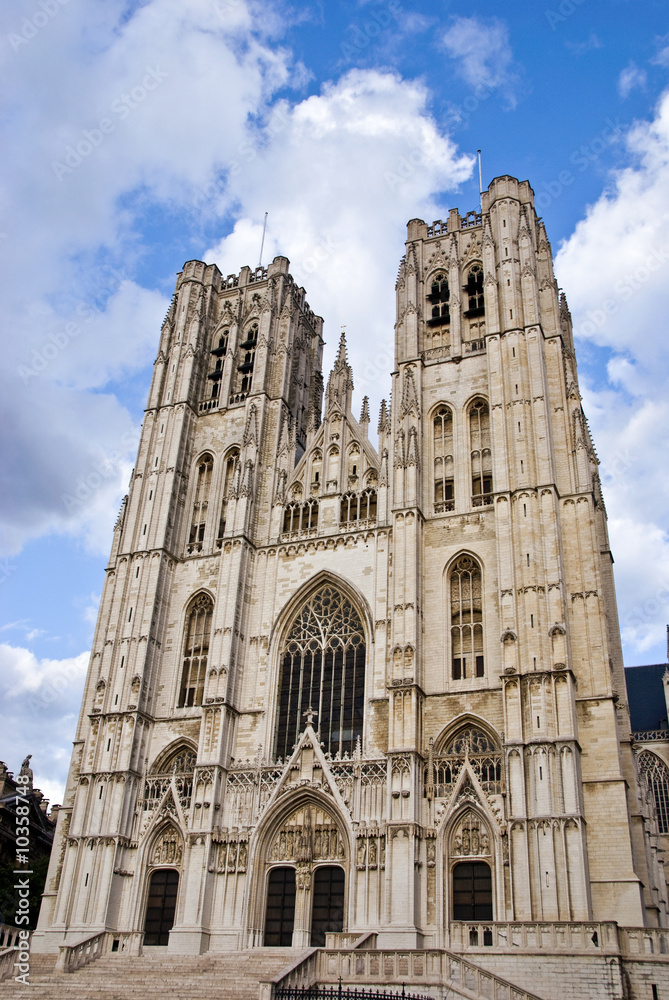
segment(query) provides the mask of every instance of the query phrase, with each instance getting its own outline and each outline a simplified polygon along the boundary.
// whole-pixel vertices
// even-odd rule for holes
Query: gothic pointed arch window
[[[224,358],[227,352],[229,337],[229,330],[224,328],[215,338],[214,343],[210,352],[211,357],[210,368],[207,378],[211,385],[210,396],[212,400],[218,399],[220,391],[220,386],[223,373]]]
[[[239,347],[237,373],[233,402],[243,400],[249,393],[252,387],[255,358],[258,336],[258,325],[256,321],[246,329]]]
[[[455,506],[454,493],[453,425],[453,415],[451,409],[446,406],[440,406],[435,413],[433,421],[434,473],[434,505],[435,513],[453,511]]]
[[[655,804],[659,830],[660,834],[669,834],[669,767],[654,753],[644,750],[638,755],[639,768],[652,791]]]
[[[225,534],[228,517],[228,510],[229,502],[235,491],[238,475],[240,455],[240,451],[238,447],[233,447],[227,454],[224,460],[224,475],[223,490],[216,546],[222,548],[222,541]]]
[[[277,757],[288,758],[306,722],[305,715],[311,708],[316,716],[315,726],[326,751],[334,755],[352,753],[363,728],[366,643],[362,619],[350,599],[332,585],[326,584],[318,589],[300,608],[289,627],[280,652],[280,668],[275,753]]]
[[[471,405],[468,412],[472,489],[472,506],[477,507],[492,504],[493,483],[490,420],[490,413],[488,403],[482,399],[477,399]]]
[[[483,629],[482,594],[482,580],[481,567],[475,559],[468,555],[462,555],[454,563],[449,574],[448,584],[450,611],[451,663],[451,676],[453,680],[461,680],[474,677],[481,678],[485,676]]]
[[[202,551],[204,537],[205,533],[207,513],[213,473],[213,457],[209,454],[205,454],[198,461],[196,473],[197,477],[187,552],[189,553]]]
[[[472,318],[485,315],[484,278],[482,266],[478,263],[471,266],[469,270],[464,290],[468,298],[468,307],[465,311],[464,316]]]
[[[207,594],[201,593],[195,597],[189,606],[186,613],[182,674],[178,704],[179,708],[201,705],[202,701],[207,665],[213,613],[213,601]]]
[[[430,316],[427,321],[428,327],[442,326],[450,323],[450,292],[447,276],[442,272],[438,272],[431,278],[430,290],[427,299],[430,304]]]

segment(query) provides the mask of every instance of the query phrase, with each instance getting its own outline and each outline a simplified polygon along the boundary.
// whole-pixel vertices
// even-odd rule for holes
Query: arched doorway
[[[274,867],[269,872],[264,937],[264,945],[272,947],[291,947],[294,927],[296,886],[295,879],[295,869],[291,867]]]
[[[174,869],[163,868],[153,872],[150,879],[144,929],[145,933],[144,940],[144,946],[166,946],[169,941],[169,933],[173,926],[174,921],[179,880],[179,873]]]
[[[474,861],[456,863],[453,868],[453,920],[491,921],[493,917],[491,868],[486,862]]]
[[[315,869],[313,884],[312,916],[311,923],[311,947],[325,947],[325,931],[339,932],[343,930],[344,914],[345,880],[344,870],[339,866],[321,866]]]

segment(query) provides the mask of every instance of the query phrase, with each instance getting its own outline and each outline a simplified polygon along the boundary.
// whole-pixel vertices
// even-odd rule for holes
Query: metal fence
[[[402,1000],[434,1000],[429,996],[410,993],[405,992],[405,984],[402,984],[401,992],[394,990],[382,990],[356,988],[350,989],[343,986],[341,981],[338,986],[328,987],[317,986],[303,987],[284,987],[276,988],[273,995],[277,1000],[385,1000]]]

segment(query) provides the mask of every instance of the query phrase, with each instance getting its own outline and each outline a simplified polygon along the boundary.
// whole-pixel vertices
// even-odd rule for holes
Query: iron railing
[[[338,986],[324,987],[316,985],[301,987],[296,986],[276,988],[272,996],[278,1000],[329,1000],[371,1000],[402,1000],[433,1000],[425,995],[405,992],[405,984],[402,984],[401,992],[394,990],[393,991],[355,988],[351,989],[344,987],[340,981]]]

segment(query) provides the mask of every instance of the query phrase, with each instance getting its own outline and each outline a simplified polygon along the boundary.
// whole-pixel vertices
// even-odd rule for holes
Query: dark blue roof
[[[666,703],[663,684],[664,673],[669,667],[665,664],[660,664],[637,666],[624,668],[632,730],[634,732],[666,728],[668,724]]]

